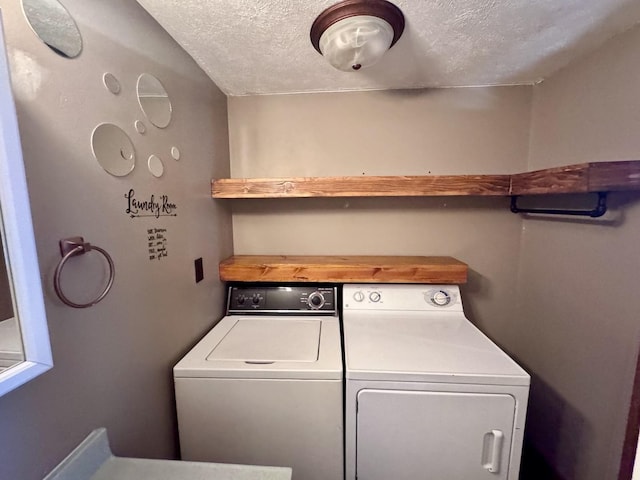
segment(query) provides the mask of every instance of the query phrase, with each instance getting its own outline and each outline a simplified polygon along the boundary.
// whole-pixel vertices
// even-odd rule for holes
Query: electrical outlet
[[[203,269],[203,261],[202,257],[201,257],[194,260],[195,275],[195,279],[196,283],[198,283],[203,280],[204,276]]]

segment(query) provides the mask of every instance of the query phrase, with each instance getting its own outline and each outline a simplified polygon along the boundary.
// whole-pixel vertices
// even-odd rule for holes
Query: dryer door
[[[358,394],[357,429],[357,479],[362,480],[414,480],[419,478],[438,480],[496,480],[509,479],[509,461],[516,399],[506,394],[409,391],[363,389]]]

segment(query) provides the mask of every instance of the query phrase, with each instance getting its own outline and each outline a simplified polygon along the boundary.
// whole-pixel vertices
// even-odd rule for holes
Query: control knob
[[[364,300],[365,296],[363,292],[361,291],[356,291],[353,295],[353,299],[357,302],[361,302]]]
[[[432,294],[431,299],[432,303],[438,306],[444,306],[448,305],[451,301],[451,297],[446,291],[442,290],[438,290]]]
[[[375,291],[370,293],[369,298],[371,301],[372,302],[376,303],[380,301],[381,299],[381,295],[379,292],[375,292]]]
[[[238,295],[237,301],[238,305],[244,305],[245,301],[246,301],[246,297],[244,295],[240,295],[239,297]]]
[[[252,298],[252,301],[254,305],[258,305],[260,302],[260,298],[259,294],[254,294]]]
[[[312,293],[308,297],[307,301],[308,305],[313,309],[320,309],[325,304],[325,300],[323,295],[320,292],[316,291]]]

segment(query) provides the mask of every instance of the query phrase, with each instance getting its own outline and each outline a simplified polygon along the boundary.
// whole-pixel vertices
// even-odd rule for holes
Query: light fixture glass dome
[[[394,37],[394,30],[388,22],[380,18],[372,16],[361,15],[343,19],[333,24],[321,35],[319,43],[320,51],[330,64],[341,71],[352,71],[371,66],[378,62],[390,47]]]
[[[402,35],[405,23],[402,11],[394,4],[386,0],[343,0],[325,9],[316,19],[311,26],[310,35],[310,40],[315,49],[328,60],[331,65],[340,70],[353,72],[373,65],[379,61],[386,51],[394,45]]]

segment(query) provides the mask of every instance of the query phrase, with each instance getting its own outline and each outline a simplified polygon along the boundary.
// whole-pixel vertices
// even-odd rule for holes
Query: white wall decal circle
[[[148,168],[152,175],[158,178],[162,176],[164,172],[164,166],[162,160],[156,155],[151,155],[148,159]]]

